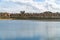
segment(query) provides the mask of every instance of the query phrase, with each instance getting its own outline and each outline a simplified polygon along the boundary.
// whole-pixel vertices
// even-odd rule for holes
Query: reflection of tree
[[[47,40],[49,40],[49,34],[48,23],[46,21],[46,28]]]

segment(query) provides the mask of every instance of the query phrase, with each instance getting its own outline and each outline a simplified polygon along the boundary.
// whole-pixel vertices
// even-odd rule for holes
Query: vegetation
[[[0,19],[31,19],[35,20],[48,19],[60,19],[60,13],[56,12],[57,13],[53,13],[48,11],[41,13],[25,13],[25,11],[21,11],[20,13],[16,13],[12,14],[14,13],[10,13],[4,12],[5,13],[0,13]]]

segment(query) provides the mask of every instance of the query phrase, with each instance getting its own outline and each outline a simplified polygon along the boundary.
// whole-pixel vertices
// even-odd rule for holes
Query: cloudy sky
[[[23,10],[27,12],[40,12],[49,11],[56,12],[60,12],[60,0],[0,0],[0,12],[16,12],[23,11]]]

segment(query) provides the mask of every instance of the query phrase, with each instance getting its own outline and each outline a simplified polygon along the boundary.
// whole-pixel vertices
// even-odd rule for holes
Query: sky
[[[41,12],[49,11],[54,12],[60,12],[60,0],[0,0],[0,12],[10,12],[14,13],[22,11],[31,12],[38,12],[36,13]]]

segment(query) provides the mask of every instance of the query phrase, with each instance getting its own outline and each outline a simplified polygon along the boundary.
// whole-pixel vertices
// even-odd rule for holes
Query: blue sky
[[[44,2],[46,0],[34,0],[32,1],[39,2]]]
[[[24,11],[28,12],[42,12],[47,11],[56,12],[60,12],[60,0],[0,0],[0,12],[14,12],[12,13],[22,11],[26,10]]]

